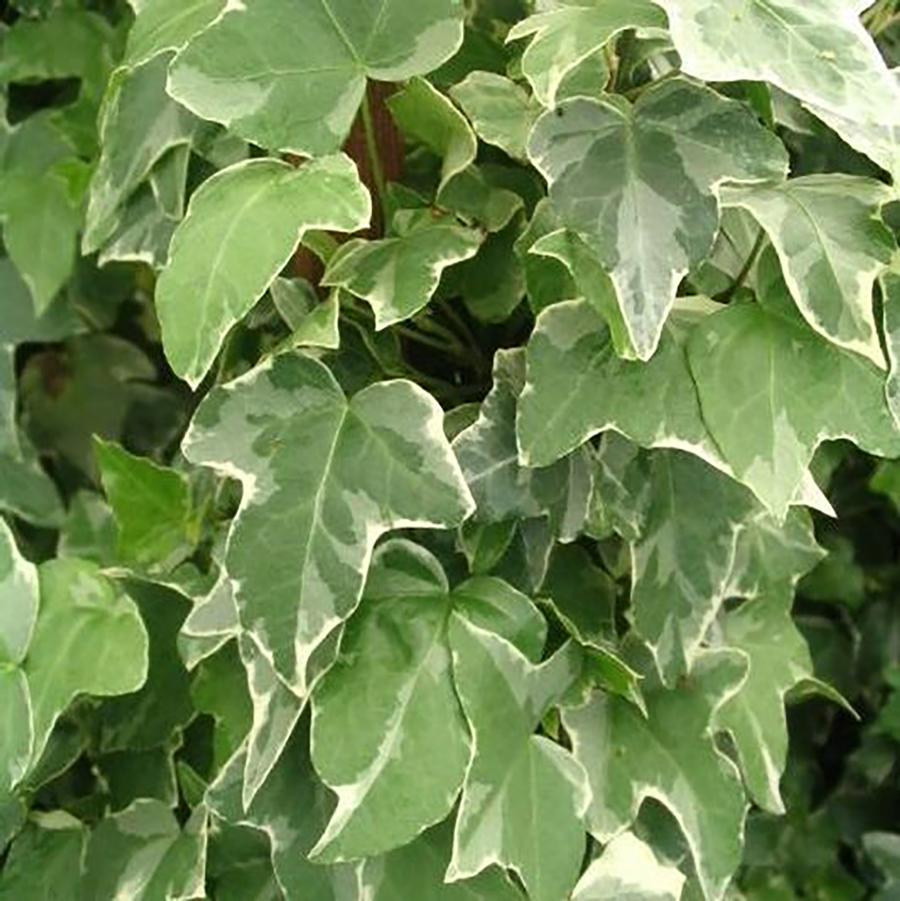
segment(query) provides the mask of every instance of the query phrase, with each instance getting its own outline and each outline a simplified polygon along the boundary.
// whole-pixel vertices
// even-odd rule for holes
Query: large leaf
[[[587,819],[592,833],[602,842],[613,837],[634,821],[645,798],[654,798],[667,807],[678,823],[688,844],[704,895],[710,901],[721,899],[741,859],[743,828],[746,803],[737,768],[716,747],[709,727],[714,714],[747,677],[746,656],[734,651],[707,651],[699,656],[690,680],[673,690],[645,690],[647,717],[623,699],[598,693],[582,707],[565,710],[562,717],[572,741],[573,753],[587,769],[593,796]]]
[[[20,553],[11,530],[4,520],[0,517],[0,664],[20,664],[27,653],[38,612],[38,580],[36,568]]]
[[[204,118],[218,121],[241,136],[265,148],[313,156],[336,151],[344,141],[365,92],[367,78],[391,82],[429,73],[452,55],[462,41],[462,4],[456,0],[421,0],[413,6],[399,0],[310,0],[300,14],[292,0],[258,0],[251,4],[231,7],[178,54],[173,64],[169,87],[173,97]]]
[[[337,794],[337,806],[327,827],[312,853],[318,860],[329,861],[369,857],[406,844],[427,827],[445,819],[462,784],[469,755],[469,735],[455,694],[447,629],[453,613],[507,637],[532,657],[541,653],[546,624],[529,600],[501,581],[485,577],[471,579],[451,592],[439,562],[423,549],[405,542],[395,541],[382,545],[373,560],[361,609],[345,631],[341,657],[313,694],[312,760],[320,776]],[[345,740],[349,731],[354,735],[353,743]],[[419,767],[422,760],[429,760],[428,768]],[[404,812],[397,818],[398,803]]]
[[[876,46],[858,18],[860,10],[870,4],[840,0],[824,0],[799,6],[787,0],[757,0],[750,4],[737,0],[658,0],[668,14],[671,33],[686,73],[707,81],[768,81],[800,100],[839,132],[847,142],[895,173],[900,158],[894,146],[891,160],[883,157],[881,133],[885,126],[900,126],[897,83],[884,62]]]
[[[343,245],[331,259],[322,284],[341,287],[366,300],[373,309],[376,329],[381,329],[412,317],[426,306],[437,288],[444,269],[474,256],[483,240],[479,233],[452,220],[436,220],[430,212],[413,212],[399,216],[394,223],[397,234],[384,239],[372,241],[354,239]]]
[[[900,435],[885,403],[881,374],[872,364],[825,341],[803,325],[757,304],[728,307],[703,321],[691,336],[688,347],[691,369],[697,384],[704,418],[731,469],[777,517],[783,517],[820,442],[833,438],[849,438],[870,452],[886,456],[900,455]],[[775,299],[784,304],[791,303],[782,296]]]
[[[585,847],[583,818],[590,799],[583,769],[564,748],[533,732],[550,706],[561,698],[581,672],[582,654],[569,643],[543,664],[537,667],[505,640],[454,615],[450,629],[457,689],[473,737],[472,752],[465,780],[454,839],[454,852],[446,877],[451,881],[476,875],[492,863],[511,868],[519,875],[532,901],[554,901],[567,896],[576,882]]]
[[[340,155],[309,162],[297,169],[274,159],[252,160],[234,165],[205,182],[192,199],[186,216],[173,237],[169,262],[158,281],[156,299],[165,352],[173,370],[195,388],[208,370],[228,330],[252,308],[290,258],[307,229],[356,230],[367,225],[371,211],[370,200],[350,159]]]
[[[557,91],[569,73],[600,50],[617,35],[630,28],[662,28],[667,22],[659,6],[646,0],[609,0],[599,3],[579,2],[562,4],[516,23],[507,36],[508,41],[531,37],[531,41],[522,58],[522,70],[532,87],[536,96],[544,106],[553,106],[557,98]]]
[[[787,284],[803,316],[814,329],[840,346],[862,353],[878,365],[883,366],[883,357],[873,311],[873,285],[878,274],[890,260],[896,242],[880,218],[880,207],[892,199],[893,193],[881,183],[857,177],[829,174],[793,179],[781,184],[753,186],[727,186],[722,193],[722,204],[747,209],[767,232],[778,254]]]
[[[471,512],[472,501],[443,432],[441,411],[430,396],[413,384],[400,380],[370,386],[348,400],[325,365],[291,354],[280,356],[226,386],[212,391],[198,409],[182,449],[190,459],[240,479],[244,489],[241,508],[232,526],[225,568],[234,582],[241,621],[289,685],[302,694],[308,689],[310,659],[316,649],[356,608],[373,545],[382,532],[401,527],[445,527],[457,525]]]
[[[548,181],[550,196],[564,224],[583,236],[611,276],[628,333],[627,355],[649,360],[657,346],[680,280],[693,267],[701,262],[713,246],[720,219],[716,190],[723,180],[750,181],[782,178],[787,170],[787,156],[779,141],[757,122],[745,106],[679,77],[648,88],[633,105],[617,95],[598,100],[575,98],[544,114],[536,123],[529,142],[529,157]]]
[[[128,34],[125,61],[130,67],[136,67],[163,52],[180,50],[190,39],[213,21],[226,5],[226,0],[146,0],[139,4],[134,22]]]
[[[790,618],[791,594],[783,588],[746,602],[723,618],[721,639],[724,644],[741,650],[748,655],[750,663],[748,677],[738,692],[716,712],[716,726],[730,732],[736,745],[743,775],[752,798],[758,805],[776,813],[784,813],[779,784],[787,759],[788,736],[784,705],[785,695],[798,684],[812,676],[812,663],[807,643]]]

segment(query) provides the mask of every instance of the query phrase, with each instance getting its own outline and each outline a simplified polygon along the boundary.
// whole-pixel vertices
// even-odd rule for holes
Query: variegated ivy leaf
[[[380,240],[354,239],[342,245],[331,259],[322,281],[325,285],[340,287],[367,301],[373,309],[376,331],[414,316],[426,306],[437,288],[444,269],[474,256],[482,242],[482,234],[453,220],[436,219],[430,211],[410,211],[400,212],[394,219],[394,235]]]
[[[746,602],[722,618],[720,641],[726,646],[741,649],[750,659],[748,678],[738,691],[717,711],[715,721],[718,727],[729,732],[734,740],[745,782],[752,799],[760,806],[774,813],[784,813],[779,784],[787,760],[788,736],[784,705],[785,696],[794,687],[812,676],[813,668],[807,643],[791,619],[792,592],[782,587]]]
[[[303,279],[289,279],[278,277],[270,287],[271,297],[282,318],[291,329],[290,343],[295,347],[307,346],[337,349],[340,344],[339,324],[340,300],[338,291],[331,292],[325,300],[321,301],[315,289]]]
[[[632,569],[632,618],[636,632],[648,644],[665,682],[671,684],[689,672],[710,625],[727,596],[740,532],[756,506],[752,492],[693,455],[679,451],[660,450],[649,453],[627,476],[632,494],[644,494],[637,537],[630,542]]]
[[[747,677],[747,659],[740,651],[705,651],[699,655],[690,679],[672,690],[646,688],[647,717],[623,699],[597,692],[584,706],[563,711],[563,721],[570,736],[575,757],[583,763],[590,779],[592,799],[588,814],[589,831],[601,842],[612,838],[634,821],[644,800],[651,797],[666,806],[677,821],[690,850],[704,897],[709,901],[720,900],[741,860],[746,803],[737,768],[714,744],[710,723],[717,710],[733,695]]]
[[[726,186],[722,192],[722,204],[748,210],[768,234],[778,254],[787,284],[799,309],[811,327],[841,347],[859,352],[881,367],[884,361],[873,311],[873,285],[880,271],[890,262],[895,243],[890,232],[880,219],[880,208],[894,196],[889,187],[872,180],[845,175],[829,174],[798,178],[779,184],[752,186]]]
[[[545,467],[579,446],[590,437],[612,428],[644,447],[681,447],[713,461],[720,456],[708,435],[682,344],[694,319],[693,311],[675,312],[664,329],[657,353],[646,363],[621,360],[615,353],[608,326],[587,301],[580,300],[558,303],[541,312],[527,348],[527,380],[520,399],[516,427],[521,458],[527,466]]]
[[[685,881],[684,875],[674,866],[660,863],[650,847],[631,833],[625,832],[612,840],[606,847],[601,856],[592,862],[582,876],[573,892],[572,901],[608,901],[613,898],[622,901],[679,901]]]
[[[225,566],[233,582],[241,621],[288,685],[302,695],[308,690],[312,654],[356,608],[374,543],[380,534],[400,527],[448,527],[458,525],[471,512],[472,500],[442,429],[442,412],[433,399],[419,387],[403,380],[372,385],[348,400],[326,366],[309,358],[288,354],[275,357],[225,387],[214,389],[200,405],[184,442],[183,451],[190,460],[239,479],[244,487],[241,508],[232,524]]]
[[[174,371],[195,388],[208,370],[228,330],[248,312],[291,257],[306,229],[320,228],[351,232],[367,225],[371,214],[371,200],[359,180],[355,165],[343,154],[311,161],[297,168],[273,159],[253,159],[221,171],[204,183],[192,198],[186,216],[174,235],[168,264],[157,283],[156,302],[165,353]]]
[[[521,349],[496,352],[493,371],[494,385],[481,407],[477,420],[454,440],[453,447],[476,504],[475,521],[490,523],[547,516],[555,533],[564,541],[574,540],[583,525],[592,489],[592,466],[585,451],[577,451],[545,468],[533,469],[519,463],[515,428],[516,406],[525,381],[525,355]]]
[[[286,901],[349,901],[358,897],[356,868],[348,865],[323,866],[309,861],[308,854],[333,809],[327,790],[316,779],[309,757],[308,717],[300,721],[270,774],[246,810],[242,803],[242,777],[245,771],[245,749],[241,748],[220,771],[207,794],[207,802],[215,815],[229,824],[250,826],[265,833],[271,846],[271,859],[279,885]]]
[[[633,28],[665,28],[666,18],[660,7],[646,0],[607,0],[601,3],[592,3],[587,0],[577,0],[546,12],[541,12],[515,24],[506,37],[509,42],[529,37],[533,38],[522,57],[522,72],[528,80],[538,100],[545,106],[553,106],[557,99],[557,91],[568,74],[599,51],[621,32]]]
[[[474,162],[477,154],[477,141],[475,135],[466,119],[448,98],[423,78],[415,78],[400,91],[388,98],[387,104],[398,125],[405,135],[423,145],[442,159],[441,176],[437,194],[443,191],[455,176],[459,175]]]
[[[124,203],[148,176],[156,163],[172,148],[190,143],[198,120],[167,95],[165,89],[169,58],[160,56],[135,70],[119,69],[113,74],[107,87],[99,125],[101,154],[91,180],[82,241],[82,253],[89,254],[101,248],[115,233],[122,221]]]
[[[135,901],[153,901],[157,899],[188,899],[204,897],[208,812],[204,804],[197,806],[182,830],[170,806],[156,800],[140,799],[123,811],[103,819],[90,835],[84,857],[81,896],[85,898],[115,898],[126,897]]]
[[[802,323],[791,319],[786,287],[775,284],[766,306],[760,304],[729,306],[702,321],[687,342],[691,371],[696,382],[705,421],[734,475],[748,486],[775,516],[783,518],[819,443],[829,439],[848,438],[869,452],[884,456],[900,455],[900,434],[885,401],[882,375],[871,363],[822,339]]]
[[[367,78],[393,83],[430,72],[453,55],[463,39],[461,0],[419,0],[415,5],[399,0],[310,0],[299,15],[294,0],[256,0],[251,4],[234,5],[195,38],[175,58],[170,79],[169,93],[199,116],[219,122],[246,139],[265,148],[313,156],[334,152],[341,146],[350,129],[366,89]]]
[[[453,830],[450,820],[423,833],[416,841],[380,857],[367,859],[360,867],[359,878],[364,897],[369,901],[396,901],[412,897],[419,901],[523,901],[523,895],[506,876],[494,868],[489,868],[471,879],[448,883],[444,882],[445,871],[451,855]]]
[[[465,774],[471,744],[453,684],[448,626],[453,615],[508,638],[532,660],[539,658],[547,627],[538,611],[527,598],[497,579],[476,576],[451,591],[439,562],[428,551],[402,540],[382,544],[372,563],[361,609],[349,624],[341,644],[341,656],[314,691],[311,742],[313,764],[321,778],[337,795],[337,805],[325,830],[311,854],[316,861],[331,862],[373,856],[403,845],[450,813]],[[347,742],[348,729],[355,737]]]
[[[895,146],[892,161],[884,160],[882,134],[885,125],[900,126],[900,93],[874,42],[861,23],[858,15],[869,3],[856,0],[826,0],[798,5],[786,0],[758,0],[750,5],[741,0],[658,0],[668,15],[671,34],[686,73],[707,81],[767,81],[799,99],[830,125],[852,146],[895,173],[899,159]]]
[[[128,40],[125,55],[125,64],[134,69],[161,53],[180,50],[192,38],[212,22],[226,6],[226,0],[144,0],[136,11],[135,19],[128,33]]]
[[[25,775],[32,749],[31,701],[26,677],[20,666],[27,653],[38,612],[38,580],[36,568],[20,554],[11,530],[0,517],[0,798]]]
[[[542,109],[524,89],[509,79],[492,72],[474,71],[450,89],[451,95],[465,112],[481,140],[498,147],[517,160],[526,160],[526,144],[531,129]]]
[[[609,273],[615,287],[630,346],[628,355],[647,360],[654,354],[681,278],[710,252],[720,223],[716,192],[722,180],[753,181],[784,178],[788,158],[778,138],[762,127],[743,104],[726,99],[709,88],[675,77],[648,88],[633,105],[619,95],[596,100],[577,97],[544,114],[536,124],[529,141],[528,156],[548,181],[550,197],[564,225],[581,235]]]
[[[453,856],[447,872],[448,882],[474,876],[493,863],[512,869],[519,875],[532,901],[556,901],[567,896],[575,885],[586,846],[583,821],[590,799],[584,770],[563,747],[533,732],[549,708],[560,699],[581,673],[582,653],[569,643],[538,667],[504,639],[454,616],[449,627],[456,686],[473,738],[471,758],[467,769],[456,826]]]

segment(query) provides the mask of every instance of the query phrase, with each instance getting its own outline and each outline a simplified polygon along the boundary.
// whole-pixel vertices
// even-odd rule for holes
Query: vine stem
[[[386,193],[386,183],[383,166],[376,138],[371,107],[370,93],[367,88],[361,109],[367,152],[381,211],[382,218],[384,216]]]
[[[752,248],[743,265],[732,284],[721,298],[729,301],[744,284],[760,254],[763,248],[766,235],[764,229],[760,228]]]

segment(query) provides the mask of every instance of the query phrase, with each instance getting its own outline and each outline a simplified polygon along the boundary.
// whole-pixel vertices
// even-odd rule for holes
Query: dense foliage
[[[0,168],[0,899],[288,901],[678,901],[900,898],[900,269],[895,182],[900,168],[900,3],[884,0],[174,0],[14,0],[2,8]]]

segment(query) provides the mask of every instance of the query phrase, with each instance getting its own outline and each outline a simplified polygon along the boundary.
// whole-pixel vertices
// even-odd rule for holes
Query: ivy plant
[[[0,17],[0,901],[463,901],[772,901],[900,898],[900,213],[900,3],[886,0],[10,0]]]

